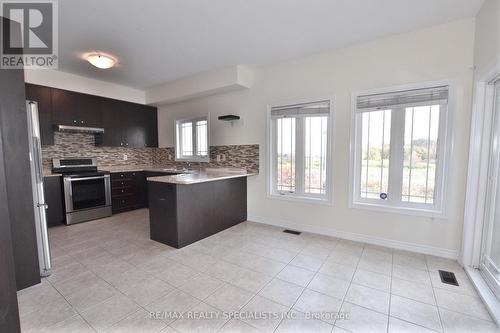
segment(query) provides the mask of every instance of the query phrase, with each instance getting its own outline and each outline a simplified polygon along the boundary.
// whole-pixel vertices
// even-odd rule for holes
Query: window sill
[[[359,202],[350,202],[349,208],[354,209],[358,209],[374,211],[391,213],[409,215],[414,216],[427,217],[441,219],[445,219],[447,218],[446,214],[442,211],[424,209],[420,208],[416,208],[410,207],[382,205],[373,203]]]
[[[328,205],[332,206],[333,202],[331,198],[321,198],[302,196],[297,195],[277,194],[268,194],[268,198],[271,199],[276,199],[280,200],[298,202],[310,204]]]

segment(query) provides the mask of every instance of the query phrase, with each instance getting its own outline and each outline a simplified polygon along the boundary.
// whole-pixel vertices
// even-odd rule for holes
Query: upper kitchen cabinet
[[[155,107],[144,105],[137,105],[139,112],[136,112],[136,123],[141,127],[145,129],[146,136],[144,138],[144,143],[141,137],[136,137],[135,141],[138,146],[151,147],[158,147],[158,131],[157,112],[157,108]]]
[[[111,99],[103,99],[101,106],[103,121],[104,132],[96,142],[101,146],[118,146],[134,148],[154,147],[158,147],[157,120],[157,109],[154,107]]]
[[[52,89],[52,120],[55,125],[64,125],[86,127],[102,127],[101,98],[97,96],[90,95],[69,91],[58,89]]]
[[[38,108],[40,127],[41,142],[42,146],[46,146],[53,145],[54,143],[53,123],[52,118],[52,100],[51,91],[52,89],[48,87],[30,84],[26,84],[25,87],[26,99],[28,100],[37,102]]]
[[[102,146],[139,148],[148,147],[158,147],[157,108],[150,106],[70,91],[31,84],[25,84],[26,99],[38,102],[42,146],[54,145],[54,128],[58,125],[104,128],[105,133],[96,135],[96,145]]]

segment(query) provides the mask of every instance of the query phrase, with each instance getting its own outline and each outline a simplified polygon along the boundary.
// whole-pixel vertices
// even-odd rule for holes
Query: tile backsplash
[[[53,158],[74,157],[96,157],[99,166],[135,166],[150,165],[180,167],[186,166],[188,163],[175,161],[175,151],[173,147],[163,148],[136,148],[114,147],[95,147],[95,138],[94,134],[76,133],[54,132],[55,145],[51,146],[42,147],[43,167],[47,170],[51,170]],[[192,166],[209,167],[230,167],[245,168],[249,171],[258,173],[259,169],[259,145],[254,144],[252,145],[236,145],[214,146],[210,146],[210,162],[202,163],[191,163]],[[220,160],[216,161],[219,154]],[[124,161],[124,155],[128,157]]]
[[[95,147],[95,134],[77,133],[55,132],[54,145],[50,146],[42,147],[43,168],[48,170],[52,168],[52,158],[75,157],[96,157],[99,166],[116,166],[139,165],[148,165],[153,163],[153,148],[136,148],[114,147]],[[127,160],[124,160],[124,154],[127,155]]]
[[[210,147],[210,162],[191,162],[190,165],[194,167],[225,167],[244,168],[248,171],[258,173],[259,171],[259,144],[254,144],[252,145],[235,145],[213,146]],[[186,166],[186,162],[175,161],[175,149],[171,147],[167,148],[156,148],[153,152],[153,164],[158,165],[163,165],[175,167],[179,167]],[[217,156],[219,156],[219,160],[217,160]]]

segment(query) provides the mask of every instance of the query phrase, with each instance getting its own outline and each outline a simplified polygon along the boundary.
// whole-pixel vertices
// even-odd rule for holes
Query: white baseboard
[[[276,226],[294,230],[330,236],[376,245],[425,254],[457,260],[458,252],[454,250],[447,249],[394,240],[375,237],[363,234],[341,231],[331,228],[309,225],[293,223],[285,220],[269,218],[250,214],[246,220],[258,223]]]

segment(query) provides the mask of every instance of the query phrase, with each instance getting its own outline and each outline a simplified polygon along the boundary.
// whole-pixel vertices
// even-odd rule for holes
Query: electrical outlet
[[[128,160],[128,155],[127,154],[123,154],[123,160],[126,161]]]
[[[224,154],[222,154],[222,161],[226,161],[226,155]]]
[[[216,155],[216,159],[218,163],[219,162],[221,161],[221,155],[217,154],[219,155]]]

